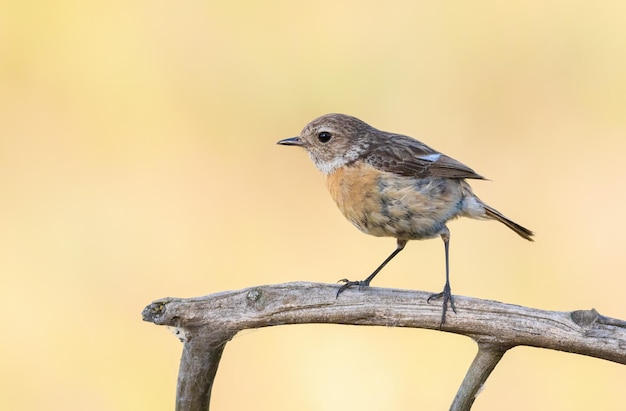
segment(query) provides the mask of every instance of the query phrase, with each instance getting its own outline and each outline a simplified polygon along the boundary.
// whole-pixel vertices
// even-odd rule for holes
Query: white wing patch
[[[434,153],[436,154],[432,154],[421,156],[419,156],[419,158],[427,161],[433,162],[433,163],[437,161],[441,156],[441,154],[439,153]]]

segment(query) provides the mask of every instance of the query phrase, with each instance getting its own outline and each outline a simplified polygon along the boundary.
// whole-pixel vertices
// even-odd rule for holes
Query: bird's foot
[[[456,309],[453,296],[451,292],[450,284],[446,283],[442,292],[430,295],[427,300],[427,304],[431,302],[431,300],[435,300],[443,298],[442,311],[441,321],[439,328],[441,329],[445,322],[448,306],[448,302],[454,313],[456,313]]]
[[[338,289],[336,296],[336,298],[344,291],[349,288],[353,286],[359,286],[359,288],[369,286],[369,282],[364,280],[358,281],[351,281],[345,278],[340,280],[337,282],[341,282],[345,283]]]

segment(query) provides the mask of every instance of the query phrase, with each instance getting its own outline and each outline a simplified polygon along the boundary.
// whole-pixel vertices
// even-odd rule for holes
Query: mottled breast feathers
[[[457,179],[485,179],[462,163],[437,151],[414,139],[403,135],[388,134],[385,139],[371,145],[365,154],[365,162],[381,171],[391,172],[399,175],[418,178],[433,177],[441,177]]]

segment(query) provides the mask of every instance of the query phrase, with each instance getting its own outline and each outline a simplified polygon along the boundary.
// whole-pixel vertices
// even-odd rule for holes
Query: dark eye
[[[332,136],[329,132],[323,131],[318,134],[318,140],[322,143],[326,143],[330,140]]]

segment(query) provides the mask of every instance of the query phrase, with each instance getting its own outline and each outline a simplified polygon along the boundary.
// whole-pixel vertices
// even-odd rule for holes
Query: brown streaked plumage
[[[369,277],[361,281],[347,281],[339,289],[337,295],[353,285],[368,286],[371,281],[386,264],[401,251],[409,240],[420,240],[439,236],[444,240],[446,267],[446,280],[443,292],[429,296],[429,300],[444,297],[440,327],[445,323],[448,302],[456,313],[449,282],[448,248],[450,234],[445,222],[460,216],[481,219],[491,219],[499,221],[527,240],[532,241],[533,232],[507,218],[499,212],[483,202],[475,195],[465,179],[482,179],[484,178],[465,165],[408,136],[381,131],[352,116],[340,114],[327,114],[316,119],[306,125],[298,137],[281,140],[278,144],[299,146],[305,148],[318,169],[324,173],[330,194],[345,217],[360,230],[370,235],[394,237],[397,241],[397,248]]]

